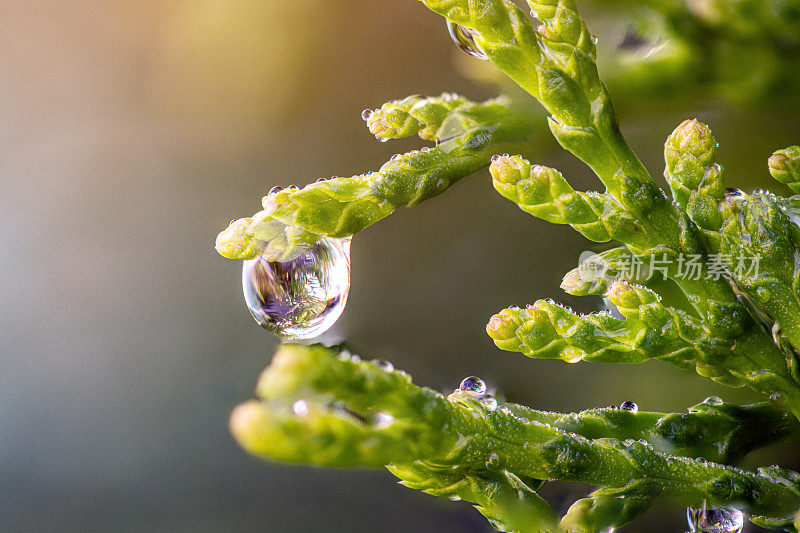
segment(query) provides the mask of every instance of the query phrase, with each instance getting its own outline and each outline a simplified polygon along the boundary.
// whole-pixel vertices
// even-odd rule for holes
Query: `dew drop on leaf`
[[[387,413],[379,412],[374,415],[373,425],[378,429],[382,429],[387,427],[391,425],[394,421],[394,417]]]
[[[724,403],[722,399],[720,397],[716,396],[708,396],[702,403],[713,406],[719,406],[723,404]]]
[[[498,404],[497,400],[490,394],[480,394],[477,398],[479,403],[486,409],[490,411],[494,411],[497,408]]]
[[[488,60],[488,57],[475,42],[475,36],[479,34],[473,29],[460,25],[448,20],[447,23],[448,30],[452,40],[456,43],[461,50],[472,56],[482,60]]]
[[[333,239],[324,237],[309,249],[294,259],[286,262],[269,261],[262,256],[244,262],[242,274],[243,292],[248,307],[255,321],[264,328],[282,337],[290,339],[305,339],[319,336],[331,327],[341,315],[346,304],[350,286],[350,239]]]
[[[379,368],[387,372],[391,372],[394,371],[394,365],[390,361],[379,359],[375,359],[371,362]]]
[[[704,533],[740,533],[743,527],[744,519],[744,513],[738,509],[732,508],[717,508],[709,509],[704,505],[701,509],[687,508],[687,519],[691,532]]]
[[[729,187],[725,189],[724,194],[725,198],[732,199],[741,199],[747,197],[747,194],[741,190],[736,188]]]
[[[486,385],[484,381],[478,377],[472,376],[463,379],[459,385],[459,389],[463,391],[476,393],[481,394],[485,393],[486,389]]]
[[[636,413],[638,412],[638,408],[637,404],[631,401],[625,401],[620,405],[619,409],[632,412],[632,413]]]

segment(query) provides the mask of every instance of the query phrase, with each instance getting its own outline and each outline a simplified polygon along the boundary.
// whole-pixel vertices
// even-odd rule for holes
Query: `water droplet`
[[[297,400],[292,406],[292,410],[296,416],[304,416],[308,414],[309,410],[308,403],[304,400]]]
[[[276,334],[286,338],[304,339],[319,336],[333,325],[344,310],[350,287],[350,239],[332,239],[324,238],[293,260],[285,262],[270,262],[262,256],[243,262],[242,280],[244,296],[250,312],[258,324]]]
[[[488,60],[488,57],[475,42],[475,37],[479,34],[473,29],[460,25],[448,20],[447,23],[448,30],[452,40],[456,43],[461,50],[472,56],[482,60]]]
[[[460,382],[459,389],[463,391],[472,392],[479,394],[483,394],[486,390],[486,386],[485,382],[481,379],[477,377],[473,376],[469,376]]]
[[[276,187],[273,187],[269,190],[268,194],[274,194],[284,189],[280,186],[274,186]]]
[[[718,406],[723,405],[723,401],[720,397],[716,396],[708,396],[702,403],[713,406]]]
[[[622,410],[629,411],[633,413],[637,413],[638,412],[638,408],[637,404],[631,401],[625,401],[618,407]]]
[[[376,360],[372,360],[372,363],[379,368],[387,372],[392,372],[394,369],[394,365],[390,362],[386,360],[378,359],[374,359]]]
[[[379,142],[384,143],[389,141],[390,140],[387,136],[387,138],[382,138],[378,136],[376,136],[376,138]]]
[[[774,344],[780,347],[782,343],[781,334],[781,328],[779,323],[775,322],[772,326],[771,330],[771,334],[773,339]]]
[[[748,195],[741,190],[737,188],[727,187],[724,193],[725,198],[732,199],[739,199],[744,198]]]
[[[327,181],[329,180],[327,179],[334,179],[337,177],[333,176],[330,178],[326,178],[322,177],[317,179],[316,181],[317,183],[321,183]]]
[[[619,408],[615,405],[610,405],[609,404],[608,409],[614,410],[616,410]]]
[[[497,408],[498,404],[497,400],[491,395],[487,394],[482,394],[477,397],[479,403],[488,410],[493,411]]]
[[[394,161],[400,158],[401,156],[401,154],[393,154],[390,158],[391,161]]]
[[[390,426],[394,421],[394,416],[387,413],[379,412],[375,414],[373,421],[373,426],[378,429],[380,429]]]
[[[421,153],[426,153],[430,152],[430,147],[422,147],[420,150]]]
[[[595,45],[597,45],[599,41],[598,37],[594,35],[592,35],[591,38],[591,42]]]
[[[490,469],[493,469],[498,467],[500,463],[500,459],[498,454],[494,452],[492,452],[489,456],[488,460],[486,462],[486,467]]]
[[[501,158],[501,156],[496,154],[492,156],[491,159],[492,162],[496,162],[500,160]]]
[[[300,190],[299,189],[299,187],[295,185],[290,185],[292,186],[287,187],[287,190],[292,192]]]
[[[701,509],[687,508],[687,519],[691,532],[704,533],[737,533],[741,532],[744,522],[744,513],[738,509],[732,508],[725,508],[707,509],[705,503]]]
[[[361,114],[361,118],[365,121],[368,121],[369,119],[372,115],[374,111],[371,109],[364,109]]]

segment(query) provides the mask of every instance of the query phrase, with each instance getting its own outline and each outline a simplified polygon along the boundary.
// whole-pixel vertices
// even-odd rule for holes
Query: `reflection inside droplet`
[[[324,237],[308,250],[293,260],[285,262],[276,262],[260,257],[244,262],[242,276],[243,290],[246,302],[253,317],[259,325],[284,338],[304,339],[319,336],[331,327],[341,315],[346,304],[350,285],[350,239],[333,239]]]

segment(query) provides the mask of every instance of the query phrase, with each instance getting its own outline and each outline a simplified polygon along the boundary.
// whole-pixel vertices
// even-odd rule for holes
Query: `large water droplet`
[[[488,57],[475,42],[475,37],[479,34],[473,29],[460,25],[448,20],[447,25],[449,33],[452,39],[459,47],[463,51],[472,56],[482,60],[488,60]]]
[[[744,520],[744,513],[738,509],[732,508],[725,508],[707,509],[705,505],[700,509],[687,508],[687,519],[691,532],[704,533],[738,533],[742,531]]]
[[[304,339],[319,336],[331,327],[343,312],[348,296],[350,284],[350,239],[332,239],[324,238],[293,260],[285,262],[273,262],[260,257],[244,262],[242,276],[243,290],[246,302],[253,317],[259,325],[285,338]]]
[[[478,394],[482,394],[486,392],[486,386],[485,382],[481,379],[474,376],[470,376],[464,379],[463,379],[458,388],[463,391],[476,393]]]
[[[638,412],[638,408],[637,404],[632,401],[625,401],[618,407],[622,410],[629,411],[633,413],[637,413]]]

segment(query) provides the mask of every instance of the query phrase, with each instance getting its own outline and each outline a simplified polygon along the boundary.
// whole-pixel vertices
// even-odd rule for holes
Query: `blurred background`
[[[239,449],[227,431],[231,407],[247,399],[278,341],[251,320],[241,294],[239,262],[222,259],[213,249],[214,237],[231,219],[253,214],[268,189],[376,169],[394,153],[420,146],[418,139],[376,144],[359,116],[362,109],[410,94],[455,91],[479,100],[496,92],[463,74],[473,59],[459,56],[441,19],[413,0],[181,0],[124,2],[33,0],[0,5],[0,365],[0,528],[4,531],[177,531],[486,532],[489,524],[467,504],[447,502],[400,487],[386,471],[324,470],[259,462]],[[714,393],[740,403],[759,399],[748,391],[727,389],[661,363],[625,367],[532,360],[496,349],[483,330],[487,319],[499,309],[551,296],[581,311],[594,310],[600,302],[561,294],[558,282],[585,249],[598,249],[570,229],[534,220],[493,192],[486,170],[417,208],[404,209],[353,238],[352,287],[346,312],[325,340],[343,340],[364,357],[387,359],[413,375],[417,383],[450,392],[465,375],[480,375],[510,400],[539,408],[570,411],[634,400],[644,410],[682,410]],[[744,189],[775,188],[765,169],[771,151],[800,142],[797,114],[778,102],[754,108],[704,97],[702,90],[690,98],[640,97],[629,105],[618,102],[624,131],[652,174],[661,177],[663,140],[682,119],[696,117],[712,125],[730,180]],[[542,163],[562,169],[578,188],[596,188],[588,170],[562,150],[543,150]],[[680,531],[686,526],[682,509],[649,516],[624,531]],[[780,447],[754,454],[746,463],[800,467],[795,449]],[[566,506],[589,488],[555,483],[542,492],[557,506]],[[603,44],[606,24],[587,11]]]

